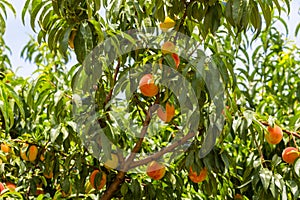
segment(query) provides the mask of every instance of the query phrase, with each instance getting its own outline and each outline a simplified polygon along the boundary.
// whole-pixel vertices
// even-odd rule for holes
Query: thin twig
[[[107,95],[105,100],[104,103],[104,107],[105,107],[107,103],[111,100],[115,84],[116,84],[116,82],[119,71],[121,65],[120,58],[118,59],[118,63],[115,69],[114,74],[113,80],[110,91],[109,91],[108,95]]]
[[[284,129],[281,130],[288,135],[291,135],[300,139],[300,135],[296,132],[294,132]],[[267,122],[263,121],[259,121],[262,125],[266,126],[270,126],[269,125]]]

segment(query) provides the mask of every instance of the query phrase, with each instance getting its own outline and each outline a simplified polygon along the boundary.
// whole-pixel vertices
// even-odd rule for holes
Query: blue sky
[[[30,38],[29,35],[30,35],[34,34],[29,25],[29,18],[27,15],[26,26],[23,25],[21,19],[21,14],[25,1],[21,3],[17,1],[10,1],[13,5],[16,11],[17,15],[18,16],[14,17],[13,13],[9,11],[8,20],[7,18],[6,27],[6,32],[4,36],[4,40],[11,50],[12,54],[10,55],[10,59],[13,66],[14,71],[15,70],[19,67],[21,67],[15,72],[19,75],[25,76],[27,77],[31,75],[31,74],[34,70],[35,69],[33,64],[28,62],[26,62],[20,57],[21,51]]]
[[[24,2],[16,1],[10,1],[13,5],[16,10],[17,15],[15,18],[11,11],[9,13],[7,21],[7,27],[6,32],[4,36],[6,43],[11,49],[12,53],[10,56],[11,64],[12,62],[13,68],[17,74],[25,77],[29,77],[36,68],[34,63],[25,62],[20,56],[21,51],[30,38],[29,34],[30,35],[35,35],[31,28],[29,24],[29,15],[26,16],[26,20],[25,27],[22,23],[21,19],[21,15],[22,9],[24,5]],[[300,0],[293,0],[291,7],[291,13],[288,19],[289,29],[290,33],[289,34],[289,38],[295,41],[300,47],[300,35],[295,39],[294,34],[295,27],[300,21],[300,17],[298,14],[300,6]],[[279,30],[283,27],[278,26]]]

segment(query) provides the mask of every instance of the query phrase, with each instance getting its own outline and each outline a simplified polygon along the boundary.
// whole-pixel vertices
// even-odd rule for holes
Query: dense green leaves
[[[277,15],[290,10],[290,1],[230,0],[223,2],[217,0],[183,1],[178,0],[166,1],[139,1],[49,0],[27,0],[22,11],[22,19],[24,24],[26,13],[30,14],[30,27],[37,32],[37,39],[32,38],[23,50],[21,56],[38,67],[32,79],[20,78],[7,68],[10,63],[8,56],[0,49],[0,125],[1,143],[7,144],[12,148],[7,152],[0,150],[0,168],[1,182],[12,182],[18,185],[16,191],[6,192],[1,197],[28,199],[57,199],[61,198],[108,199],[236,199],[241,196],[245,199],[298,199],[300,194],[300,158],[293,164],[286,164],[281,158],[282,150],[288,146],[299,146],[299,102],[300,98],[299,85],[299,47],[287,41],[284,36],[290,33],[284,19]],[[140,78],[147,73],[153,73],[154,81],[159,87],[159,94],[153,97],[144,96],[139,89]],[[154,160],[162,161],[166,167],[166,175],[160,180],[152,180],[146,174],[145,169],[148,162]],[[266,126],[276,123],[283,128],[284,138],[278,145],[270,145],[265,141]],[[106,184],[100,191],[93,189],[89,180],[91,172],[97,168],[107,174]],[[166,106],[166,102],[175,106],[174,118],[166,123],[159,119],[157,108]],[[22,159],[21,152],[24,143],[38,146],[37,159],[31,162]],[[7,49],[2,39],[5,27],[6,8],[14,9],[4,0],[0,0],[0,22],[1,28],[0,42]],[[177,69],[173,54],[166,54],[161,51],[161,45],[167,41],[174,42],[180,62]],[[198,173],[204,168],[208,169],[206,180],[195,184],[189,176],[191,169]],[[163,22],[168,15],[175,22],[174,31],[160,32],[159,23]],[[117,169],[111,169],[104,164],[107,158],[112,158],[112,153],[118,156]],[[73,50],[73,60],[77,59],[78,63],[71,67],[67,66]],[[133,29],[145,30],[152,34],[135,35]],[[274,25],[279,22],[287,29],[283,33]],[[102,175],[96,177],[96,182],[101,183]],[[180,40],[180,34],[186,35],[186,40]],[[38,188],[42,188],[43,194],[37,194]],[[175,148],[182,144],[184,149]],[[300,31],[297,26],[295,36]],[[157,27],[157,29],[145,29],[149,27]],[[193,92],[183,89],[189,87]],[[110,192],[111,197],[105,197]]]

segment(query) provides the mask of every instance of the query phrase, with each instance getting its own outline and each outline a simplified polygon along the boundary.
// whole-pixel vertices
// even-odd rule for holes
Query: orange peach
[[[151,178],[155,180],[159,180],[163,178],[165,174],[166,170],[165,166],[164,165],[157,162],[155,161],[153,161],[149,163],[146,170],[147,175]]]
[[[166,103],[165,113],[160,106],[157,111],[158,118],[159,117],[162,121],[166,122],[170,122],[174,116],[175,114],[175,109],[174,105],[172,105],[168,103]]]
[[[290,164],[293,164],[296,159],[300,156],[300,153],[298,149],[294,147],[288,147],[284,149],[282,153],[282,159],[286,162]]]
[[[268,126],[267,131],[268,129],[268,133],[265,136],[266,139],[269,144],[276,144],[280,143],[281,139],[282,141],[283,135],[282,130],[279,126],[275,125],[273,126],[275,127]]]
[[[6,186],[10,191],[15,191],[16,187],[16,185],[14,183],[8,182],[7,181]]]
[[[194,172],[191,166],[190,168],[189,175],[188,175],[191,181],[195,183],[199,183],[205,180],[207,176],[207,168],[204,167],[200,172],[198,176],[197,172]]]
[[[5,191],[5,188],[3,184],[3,183],[0,182],[0,195],[4,189]]]
[[[36,160],[38,153],[38,147],[37,149],[36,145],[30,145],[26,144],[21,148],[20,153],[20,155],[23,160],[32,162]],[[29,149],[28,147],[29,145]]]
[[[141,92],[144,96],[151,97],[156,96],[154,95],[158,94],[159,89],[157,85],[155,85],[154,80],[152,74],[148,74],[144,75],[141,79],[139,83],[139,88]]]
[[[2,143],[1,146],[1,151],[3,151],[5,153],[9,153],[10,151],[10,146],[4,143]]]
[[[94,170],[90,176],[90,180],[89,178],[90,183],[94,189],[99,190],[103,188],[105,186],[106,182],[106,174],[103,172],[99,170]]]

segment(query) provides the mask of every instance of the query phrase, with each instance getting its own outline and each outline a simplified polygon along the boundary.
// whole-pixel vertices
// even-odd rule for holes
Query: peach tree
[[[1,181],[4,185],[4,190],[0,191],[3,198],[8,197],[17,199],[222,199],[296,199],[300,197],[299,121],[299,61],[300,47],[284,38],[285,33],[278,30],[277,23],[288,26],[282,16],[290,13],[291,1],[231,0],[226,1],[212,0],[119,1],[97,0],[26,0],[21,14],[24,24],[25,16],[29,14],[31,28],[37,33],[23,49],[21,56],[37,67],[33,78],[27,79],[18,76],[10,69],[7,48],[1,49],[0,84]],[[4,28],[6,12],[14,8],[5,0],[0,0],[0,22]],[[3,39],[4,30],[0,33],[1,45],[5,47]],[[77,63],[70,67],[70,60]]]

